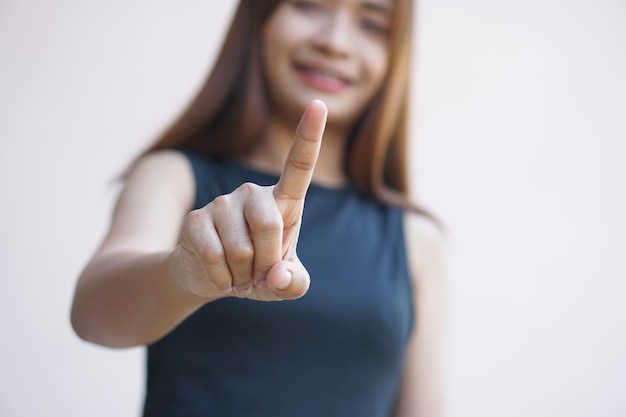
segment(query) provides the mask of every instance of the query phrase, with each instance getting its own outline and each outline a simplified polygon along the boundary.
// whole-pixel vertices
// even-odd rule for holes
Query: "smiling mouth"
[[[320,67],[307,65],[299,63],[294,63],[293,67],[297,73],[306,83],[315,88],[332,93],[337,93],[344,90],[350,86],[351,82],[344,76],[331,69]]]

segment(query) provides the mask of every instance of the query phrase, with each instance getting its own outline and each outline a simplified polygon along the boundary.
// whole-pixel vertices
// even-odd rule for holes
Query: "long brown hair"
[[[259,138],[268,114],[268,100],[263,78],[260,36],[265,23],[282,0],[241,0],[213,70],[195,98],[182,114],[145,153],[161,149],[184,148],[208,155],[223,157],[240,156],[251,150]],[[408,199],[409,188],[406,157],[411,38],[413,9],[411,0],[395,0],[394,14],[390,38],[390,65],[385,83],[353,127],[348,139],[344,166],[348,177],[360,191],[383,202],[427,214]]]

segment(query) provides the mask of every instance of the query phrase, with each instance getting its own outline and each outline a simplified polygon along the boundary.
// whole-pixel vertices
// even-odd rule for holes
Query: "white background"
[[[420,199],[441,216],[450,231],[449,286],[448,410],[452,417],[520,416],[621,417],[626,415],[626,220],[626,191],[626,4],[625,0],[421,0],[418,19],[412,120],[414,185]],[[83,343],[73,334],[68,320],[74,280],[104,234],[117,191],[113,177],[175,117],[202,81],[213,60],[234,6],[233,2],[181,0],[141,1],[1,0],[0,9],[0,275],[0,416],[138,416],[143,394],[143,349],[110,350]]]

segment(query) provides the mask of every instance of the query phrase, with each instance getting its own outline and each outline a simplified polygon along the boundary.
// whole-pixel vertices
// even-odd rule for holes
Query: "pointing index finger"
[[[319,152],[327,115],[327,106],[320,100],[314,100],[307,107],[299,123],[294,140],[288,155],[279,180],[274,189],[274,197],[278,199],[290,199],[295,200],[304,199],[310,183]]]

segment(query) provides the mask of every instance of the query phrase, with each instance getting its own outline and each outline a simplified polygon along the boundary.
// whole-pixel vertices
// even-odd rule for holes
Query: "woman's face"
[[[389,35],[393,10],[393,0],[285,0],[277,8],[266,23],[263,34],[264,71],[272,99],[274,110],[290,117],[299,118],[306,104],[316,98],[324,100],[329,108],[329,122],[344,126],[351,125],[368,104],[383,82],[387,73],[389,57]]]

